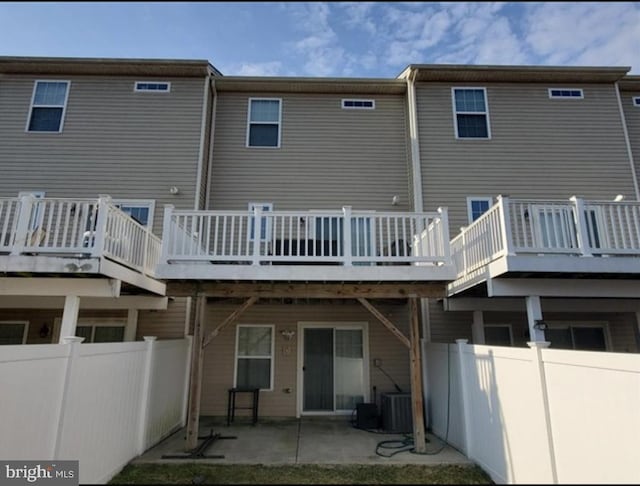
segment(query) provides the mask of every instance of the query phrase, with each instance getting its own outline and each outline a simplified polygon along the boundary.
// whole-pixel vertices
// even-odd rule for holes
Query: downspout
[[[407,79],[407,94],[409,118],[409,131],[411,152],[413,197],[413,205],[415,213],[424,211],[424,206],[422,188],[421,162],[420,158],[419,137],[415,81],[417,74],[417,70],[411,68]],[[431,342],[431,334],[429,304],[429,299],[420,298],[420,317],[422,332],[422,339],[420,339],[420,352],[422,356],[421,362],[422,366],[421,370],[423,390],[423,407],[427,411],[430,395],[430,390],[428,379],[427,358],[424,345]],[[426,421],[427,414],[425,414],[425,425]]]
[[[422,189],[422,184],[420,160],[419,138],[417,112],[417,108],[415,84],[415,79],[417,74],[417,70],[411,70],[407,78],[407,93],[409,117],[409,131],[411,152],[412,170],[413,194],[413,201],[414,211],[419,212],[424,211]]]
[[[210,87],[213,97],[213,102],[211,122],[209,137],[209,151],[208,158],[207,179],[206,186],[205,209],[210,209],[211,184],[213,163],[213,156],[214,138],[216,122],[217,108],[218,93],[217,93],[215,84],[216,80],[215,77],[211,79]]]
[[[211,75],[210,71],[205,78],[203,97],[203,101],[201,117],[201,131],[198,158],[196,182],[194,206],[194,210],[203,209],[199,207],[199,203],[201,194],[202,172],[204,161],[204,142],[206,134],[206,120],[208,112],[209,90]]]
[[[633,155],[629,136],[626,121],[622,104],[621,99],[618,82],[616,80],[615,85],[616,93],[620,115],[622,124],[625,141],[631,169],[633,180],[636,200],[640,201],[640,193]]]

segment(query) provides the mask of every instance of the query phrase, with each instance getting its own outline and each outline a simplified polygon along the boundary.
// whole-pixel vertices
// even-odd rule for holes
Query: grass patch
[[[473,466],[444,465],[436,466],[402,465],[341,465],[331,466],[309,465],[275,466],[251,465],[158,464],[127,465],[109,484],[300,484],[493,484],[491,480],[480,468]]]

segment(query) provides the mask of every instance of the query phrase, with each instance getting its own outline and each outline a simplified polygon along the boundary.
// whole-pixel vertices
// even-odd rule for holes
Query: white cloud
[[[371,14],[376,2],[343,2],[338,5],[344,9],[346,16],[346,24],[353,29],[361,29],[370,34],[375,35],[377,31],[376,25],[371,15]]]
[[[289,44],[292,59],[299,58],[298,74],[314,76],[385,76],[378,66],[391,67],[398,70],[413,63],[490,64],[624,65],[638,63],[638,47],[640,43],[640,3],[558,3],[458,2],[362,2],[290,4],[283,8],[289,13],[301,35]],[[357,35],[357,41],[342,35]]]
[[[338,37],[330,24],[329,18],[331,13],[330,5],[326,3],[310,3],[290,6],[289,10],[297,22],[297,26],[306,36],[292,44],[292,49],[303,57],[303,70],[306,75],[323,77],[336,75],[342,71],[345,60],[345,49],[340,46]]]
[[[277,76],[282,74],[282,63],[279,61],[269,61],[271,62],[248,63],[243,63],[234,69],[234,68],[228,71],[228,75],[251,76]]]
[[[640,44],[640,3],[608,3],[547,3],[531,5],[527,10],[525,20],[528,27],[525,38],[532,51],[549,64],[613,65],[637,63]]]

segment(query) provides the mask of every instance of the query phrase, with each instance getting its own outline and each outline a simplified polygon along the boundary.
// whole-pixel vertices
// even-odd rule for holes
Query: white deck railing
[[[47,198],[37,199],[30,194],[19,198],[0,198],[0,252],[16,255],[46,255],[84,257],[106,257],[146,274],[152,274],[160,258],[161,240],[149,230],[112,204],[108,195],[95,199],[69,199]]]
[[[582,256],[605,255],[640,255],[640,202],[587,201],[575,197],[568,201],[510,199],[506,197],[498,197],[498,202],[469,226],[462,228],[460,234],[451,240],[452,258],[459,277],[474,271],[501,256],[522,254],[539,255],[560,254]]]
[[[266,264],[307,264],[320,263],[340,265],[405,264],[446,264],[450,262],[446,210],[430,213],[414,213],[353,211],[348,206],[339,211],[264,211],[260,208],[250,211],[194,211],[176,210],[170,205],[165,207],[162,263],[195,262]]]

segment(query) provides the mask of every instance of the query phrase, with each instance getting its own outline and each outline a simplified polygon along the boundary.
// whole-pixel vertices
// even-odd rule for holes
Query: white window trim
[[[76,327],[92,327],[91,337],[91,341],[83,341],[88,343],[93,341],[95,334],[95,327],[124,327],[126,333],[127,320],[126,318],[116,317],[84,317],[78,319],[77,322]],[[54,320],[54,328],[52,334],[52,342],[59,342],[59,336],[62,318],[57,316]]]
[[[459,140],[491,140],[492,136],[487,89],[484,87],[455,86],[451,88],[451,93],[452,105],[453,119],[455,134],[455,138]],[[477,115],[484,114],[487,122],[487,137],[460,137],[458,131],[457,114],[463,114]],[[484,95],[485,107],[485,112],[467,112],[465,111],[457,112],[455,100],[455,90],[482,90]]]
[[[512,324],[493,324],[489,323],[491,324],[484,324],[484,329],[491,328],[505,327],[509,329],[509,334],[510,346],[513,346],[514,341],[513,338],[513,331]]]
[[[153,226],[155,210],[155,200],[139,199],[113,199],[112,201],[114,205],[133,207],[148,208],[149,212],[148,221],[146,227],[151,229]]]
[[[489,203],[489,208],[491,208],[494,204],[492,197],[482,196],[467,196],[467,205],[468,221],[469,225],[473,223],[472,214],[472,201],[485,201]]]
[[[545,321],[549,329],[567,329],[572,327],[593,328],[602,328],[605,341],[605,351],[612,351],[612,342],[609,323],[608,321],[554,321],[556,320],[549,321]],[[572,341],[573,339],[573,333],[572,335]]]
[[[269,356],[270,360],[270,388],[266,389],[260,389],[260,391],[269,392],[274,391],[274,380],[275,358],[275,342],[276,336],[274,324],[239,324],[236,328],[235,350],[234,355],[234,367],[233,386],[237,388],[237,382],[238,360],[241,359],[266,359],[268,356],[239,356],[238,352],[239,340],[239,334],[240,328],[247,327],[267,327],[271,329],[271,356]]]
[[[24,328],[23,332],[22,343],[20,344],[26,344],[27,342],[29,327],[29,321],[23,320],[7,320],[3,321],[0,321],[0,326],[3,325],[24,324]]]
[[[26,133],[38,133],[42,134],[51,133],[62,133],[64,127],[71,81],[69,80],[54,80],[40,79],[34,81],[33,90],[25,130]],[[38,83],[43,83],[47,82],[58,83],[66,83],[67,87],[66,90],[64,103],[62,106],[62,114],[59,129],[57,132],[53,131],[49,131],[29,130],[29,127],[33,112],[35,97]],[[60,105],[37,105],[36,108],[60,108]]]
[[[350,98],[348,99],[342,99],[341,102],[342,109],[351,110],[375,110],[375,99],[354,99]],[[372,103],[372,106],[366,106],[368,107],[360,106],[345,106],[346,101],[353,102],[368,102]]]
[[[134,86],[134,92],[145,93],[162,94],[166,94],[171,92],[171,82],[165,81],[157,81],[135,81]],[[167,84],[168,88],[167,90],[155,90],[139,89],[139,84]]]
[[[249,218],[249,222],[248,233],[249,241],[253,242],[255,238],[256,231],[257,227],[254,221],[254,235],[255,236],[251,237],[251,223],[253,215],[254,207],[258,206],[262,208],[267,207],[270,209],[266,210],[262,210],[263,213],[273,211],[273,203],[269,202],[248,202],[248,210],[252,213]],[[272,219],[266,216],[266,223],[265,238],[260,238],[260,242],[267,242],[271,241],[272,229]]]
[[[282,98],[276,98],[250,97],[248,100],[247,116],[246,137],[246,148],[257,149],[277,149],[281,148],[282,126]],[[278,138],[276,146],[252,146],[249,144],[250,140],[250,128],[252,124],[259,124],[272,125],[277,122],[251,122],[251,107],[253,101],[279,101],[279,114],[277,123],[278,127]]]
[[[584,99],[584,93],[583,89],[579,88],[548,88],[548,95],[550,99],[576,100]],[[552,96],[552,92],[557,90],[566,91],[580,91],[580,97],[566,96]]]
[[[634,96],[632,100],[633,107],[640,108],[640,96]]]

